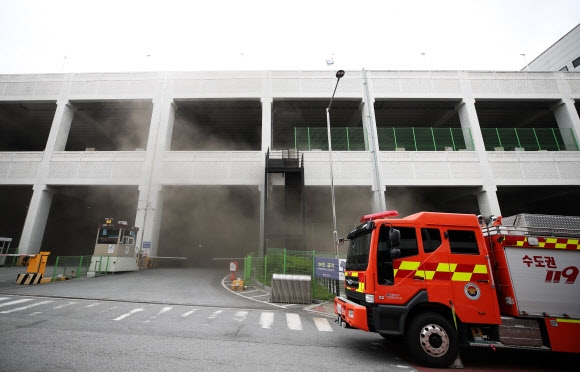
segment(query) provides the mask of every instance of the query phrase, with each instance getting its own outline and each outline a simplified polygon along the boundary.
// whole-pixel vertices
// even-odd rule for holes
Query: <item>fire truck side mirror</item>
[[[400,245],[400,230],[399,230],[392,228],[391,228],[389,232],[389,238],[391,243],[391,247],[396,247]]]
[[[400,249],[396,248],[395,248],[393,249],[392,249],[390,253],[391,253],[391,259],[393,259],[393,260],[401,257],[401,253]]]

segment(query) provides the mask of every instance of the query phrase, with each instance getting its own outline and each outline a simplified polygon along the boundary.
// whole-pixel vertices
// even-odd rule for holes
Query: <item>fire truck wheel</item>
[[[449,320],[437,313],[428,312],[419,314],[408,320],[408,327],[405,338],[409,354],[418,362],[428,367],[443,368],[450,366],[455,361],[459,351],[458,338],[455,329]]]

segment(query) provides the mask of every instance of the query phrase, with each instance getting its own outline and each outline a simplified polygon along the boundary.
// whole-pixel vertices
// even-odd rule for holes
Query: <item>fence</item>
[[[454,151],[470,149],[474,148],[470,130],[462,128],[443,128],[421,127],[377,127],[377,133],[380,151],[394,151],[398,150],[413,151]]]
[[[315,281],[327,288],[330,293],[335,293],[338,289],[339,285],[336,280],[332,282],[324,278],[316,278],[315,273],[315,257],[334,257],[334,253],[320,253],[318,254],[314,251],[297,251],[278,248],[269,248],[265,257],[256,257],[251,253],[244,259],[244,282],[256,282],[266,286],[271,286],[272,274],[284,274],[309,275],[313,278],[312,285],[312,294],[314,294],[314,289]]]
[[[369,150],[365,144],[365,139],[366,133],[363,127],[335,127],[330,129],[332,147],[333,151],[364,151]],[[328,131],[326,127],[302,127],[294,129],[295,141],[295,149],[305,151],[319,150],[328,151]]]
[[[380,151],[394,151],[398,150],[413,151],[445,151],[474,150],[474,145],[471,131],[467,128],[400,127],[377,127],[377,133]],[[504,149],[508,151],[520,150],[535,151],[543,150],[554,151],[573,150],[578,151],[580,147],[571,128],[482,128],[481,130],[486,150],[491,151],[498,149]],[[333,151],[367,151],[369,140],[365,141],[367,134],[363,127],[336,127],[331,129],[331,138]],[[328,151],[328,133],[327,128],[307,128],[295,128],[295,148],[304,151],[320,150]],[[570,139],[571,145],[566,146],[565,138]]]
[[[377,127],[377,133],[380,151],[392,151],[404,149],[410,151],[454,151],[474,148],[470,130],[462,128],[403,127]],[[330,129],[333,151],[367,151],[369,142],[366,131],[361,127],[336,127]],[[304,151],[320,150],[328,151],[328,132],[327,128],[316,127],[316,128],[304,127],[306,128],[295,128],[295,148]]]
[[[51,275],[51,281],[56,281],[56,280],[87,276],[87,272],[93,272],[97,275],[103,275],[108,273],[108,266],[110,257],[106,256],[57,256]],[[45,270],[45,278],[49,277],[50,270]]]
[[[498,149],[509,151],[519,150],[534,151],[544,150],[553,151],[561,151],[567,149],[565,143],[564,137],[572,139],[576,149],[568,149],[569,150],[579,150],[578,144],[571,128],[562,129],[556,128],[481,128],[486,150],[491,151]]]

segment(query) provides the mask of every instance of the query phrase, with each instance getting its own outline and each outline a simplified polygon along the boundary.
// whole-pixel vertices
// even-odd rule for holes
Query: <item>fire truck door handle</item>
[[[477,280],[478,283],[489,283],[489,280]]]
[[[420,276],[415,276],[414,275],[413,280],[424,280],[424,277]]]

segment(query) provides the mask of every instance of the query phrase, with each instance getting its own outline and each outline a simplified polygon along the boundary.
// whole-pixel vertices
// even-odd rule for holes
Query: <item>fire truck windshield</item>
[[[346,265],[345,270],[366,270],[368,264],[370,247],[371,245],[372,230],[365,230],[357,234],[349,234],[350,241],[347,253]]]

